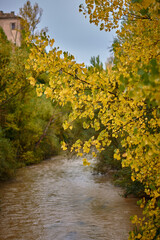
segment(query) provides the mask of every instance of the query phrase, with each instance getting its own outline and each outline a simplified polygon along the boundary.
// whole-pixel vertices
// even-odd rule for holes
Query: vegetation
[[[130,167],[123,167],[122,169],[122,165],[121,161],[122,160],[118,161],[115,159],[114,158],[114,152],[116,148],[112,142],[110,145],[110,146],[105,148],[105,150],[98,154],[97,157],[96,163],[94,167],[94,171],[97,173],[106,174],[112,175],[112,180],[115,185],[123,188],[124,190],[123,196],[125,197],[132,196],[140,198],[141,197],[147,197],[144,191],[144,186],[141,182],[137,180],[133,181],[131,180],[131,176],[132,172]]]
[[[17,168],[26,165],[36,163],[51,156],[61,153],[61,146],[60,142],[65,139],[67,143],[72,145],[73,140],[79,131],[80,133],[80,124],[82,123],[77,124],[76,131],[71,134],[71,130],[64,132],[62,124],[70,111],[70,106],[60,107],[54,102],[44,96],[37,97],[36,88],[29,83],[28,77],[33,74],[34,76],[34,70],[30,74],[25,67],[25,65],[29,55],[30,47],[26,46],[25,39],[23,38],[22,44],[20,48],[15,46],[7,40],[7,38],[2,28],[0,28],[0,63],[1,67],[0,72],[0,180],[5,180],[11,177],[13,177]],[[32,36],[36,36],[35,31],[36,27],[39,22],[42,11],[36,3],[33,8],[28,0],[22,9],[19,10],[23,18],[22,24],[28,22],[23,29],[22,33],[24,37],[28,34]],[[49,79],[47,73],[45,72],[38,75],[36,80],[39,86],[43,85],[48,86]],[[46,34],[43,30],[39,35]],[[80,136],[84,135],[82,131]]]
[[[160,101],[159,62],[160,58],[159,45],[159,0],[136,0],[132,1],[102,0],[85,0],[85,6],[80,5],[80,11],[89,16],[90,22],[100,27],[100,30],[109,31],[117,27],[117,39],[113,44],[114,60],[107,65],[106,71],[102,67],[99,59],[92,58],[92,68],[85,68],[84,64],[77,64],[73,56],[54,47],[54,39],[50,39],[44,31],[39,34],[34,34],[32,30],[28,29],[25,34],[25,49],[16,49],[12,52],[10,45],[1,34],[2,42],[6,41],[5,51],[1,49],[1,62],[2,68],[0,73],[1,85],[1,126],[2,132],[0,136],[1,140],[6,146],[6,151],[1,151],[4,160],[0,169],[4,173],[4,166],[9,169],[14,162],[9,156],[16,156],[16,162],[28,164],[32,161],[38,161],[39,157],[49,154],[42,148],[38,148],[39,144],[45,145],[44,149],[49,149],[51,145],[55,146],[54,138],[45,138],[48,128],[58,139],[63,140],[62,146],[63,150],[69,149],[76,152],[79,156],[91,152],[95,158],[97,152],[107,151],[110,155],[109,160],[115,159],[121,162],[122,167],[128,171],[127,175],[131,176],[132,186],[139,184],[146,196],[138,203],[143,210],[143,219],[133,216],[132,221],[136,229],[130,233],[129,240],[138,239],[160,239],[160,213],[159,209],[160,205],[160,112],[159,105]],[[55,128],[51,129],[54,112],[69,109],[69,114],[62,114],[63,127],[66,133],[60,127],[58,118]],[[82,135],[90,138],[70,140],[72,128],[82,125],[85,130]],[[90,165],[89,161],[85,157],[83,161],[84,165]],[[49,45],[50,52],[45,51]],[[89,129],[89,135],[84,133]],[[35,90],[39,98],[35,97]],[[42,109],[43,104],[48,107]],[[80,132],[78,128],[74,132]]]
[[[1,161],[0,166],[0,179],[3,180],[13,175],[16,167],[37,162],[44,158],[58,153],[60,150],[58,134],[58,124],[56,133],[53,123],[48,126],[51,135],[42,139],[42,143],[36,146],[51,117],[54,114],[55,121],[59,117],[55,116],[61,111],[56,109],[55,105],[44,97],[38,98],[35,89],[28,82],[25,68],[25,64],[28,54],[27,50],[24,48],[13,48],[12,44],[6,40],[4,33],[1,28],[0,43],[0,59],[1,63],[0,78],[0,124],[1,128],[0,135],[0,151]],[[41,77],[44,81],[43,77]]]
[[[25,40],[25,36],[40,37],[45,38],[47,32],[43,29],[40,33],[35,33],[38,22],[39,23],[42,11],[36,3],[32,8],[31,2],[27,1],[23,8],[20,9],[20,13],[23,18],[21,24],[25,26],[22,31],[23,39],[21,47],[17,47],[7,40],[7,38],[2,28],[0,28],[0,63],[1,67],[0,72],[0,181],[6,180],[14,176],[17,168],[35,163],[61,153],[61,141],[64,141],[71,146],[77,138],[75,137],[79,136],[83,139],[87,139],[90,131],[81,131],[82,126],[82,122],[78,120],[74,123],[75,127],[73,131],[70,130],[64,131],[62,125],[65,120],[71,111],[70,103],[65,106],[58,106],[57,102],[45,97],[43,93],[42,96],[37,96],[36,88],[33,81],[31,85],[29,81],[32,75],[36,77],[37,85],[39,87],[43,86],[47,88],[49,84],[49,76],[45,70],[36,76],[35,70],[28,71],[25,65],[29,56],[31,46],[27,46]]]
[[[83,64],[78,64],[74,61],[74,57],[62,52],[59,49],[53,48],[54,40],[48,37],[44,38],[32,38],[30,35],[27,40],[30,47],[31,45],[29,58],[26,64],[26,69],[30,72],[35,72],[29,77],[29,81],[37,86],[37,93],[40,97],[43,93],[48,98],[57,101],[61,107],[69,103],[72,109],[68,119],[63,125],[64,129],[73,128],[73,122],[77,119],[83,120],[83,129],[94,128],[97,133],[87,141],[78,140],[71,146],[71,151],[75,150],[78,155],[92,151],[94,157],[96,154],[96,150],[100,152],[111,145],[114,140],[118,139],[120,142],[114,150],[114,158],[121,161],[123,167],[129,167],[131,171],[131,180],[134,182],[139,181],[144,187],[144,191],[147,197],[138,202],[143,209],[144,218],[140,219],[136,216],[132,217],[132,221],[136,226],[135,231],[131,231],[129,239],[159,239],[160,214],[159,210],[160,184],[159,174],[160,164],[159,152],[160,148],[160,135],[159,131],[160,127],[160,112],[159,105],[160,101],[159,74],[159,1],[155,0],[118,1],[114,0],[109,1],[105,0],[101,1],[85,0],[85,6],[80,5],[80,11],[89,16],[90,22],[100,26],[100,30],[104,30],[109,31],[114,28],[118,28],[117,33],[117,40],[113,45],[114,56],[113,67],[109,65],[106,71],[91,71],[85,68]],[[49,80],[48,87],[38,85],[36,80],[37,76],[43,72],[47,72]],[[45,48],[49,45],[51,49],[47,54]],[[68,147],[65,141],[62,146],[64,150]],[[84,165],[89,164],[88,160],[84,158]],[[120,28],[120,21],[123,20]]]

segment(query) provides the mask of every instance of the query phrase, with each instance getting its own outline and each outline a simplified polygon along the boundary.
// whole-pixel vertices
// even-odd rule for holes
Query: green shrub
[[[3,134],[1,127],[0,129],[0,180],[7,180],[9,178],[14,176],[15,172],[16,165],[15,156],[15,152],[13,147],[9,139],[6,139]]]
[[[136,197],[141,197],[145,195],[144,192],[144,188],[143,184],[138,181],[134,181],[134,183],[131,179],[131,169],[128,167],[122,168],[121,163],[122,162],[117,160],[113,158],[114,152],[115,148],[116,149],[115,145],[112,144],[108,147],[98,155],[98,157],[97,162],[95,166],[94,171],[97,172],[104,174],[111,170],[114,170],[113,175],[113,180],[114,184],[123,188],[124,190],[124,197],[126,197],[131,194],[135,196]]]

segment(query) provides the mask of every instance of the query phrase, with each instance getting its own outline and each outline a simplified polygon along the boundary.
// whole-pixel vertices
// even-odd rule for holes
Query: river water
[[[0,240],[127,240],[128,234],[132,227],[129,219],[131,215],[140,214],[139,208],[136,204],[137,199],[131,198],[121,198],[122,190],[112,185],[107,176],[95,175],[92,174],[90,167],[83,167],[81,159],[62,159],[58,157],[39,164],[23,168],[19,170],[16,179],[11,182],[0,184]]]

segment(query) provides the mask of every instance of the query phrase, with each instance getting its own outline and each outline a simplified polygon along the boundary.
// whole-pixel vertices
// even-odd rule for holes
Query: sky
[[[104,64],[111,55],[110,50],[113,40],[115,36],[115,32],[111,31],[111,32],[100,31],[98,27],[94,25],[89,23],[89,20],[84,17],[82,13],[79,13],[79,5],[85,2],[82,0],[30,0],[33,6],[35,2],[38,3],[39,7],[43,9],[43,13],[39,27],[40,28],[48,27],[50,37],[55,39],[55,46],[60,48],[63,51],[67,51],[73,55],[78,63],[83,63],[84,61],[85,65],[90,65],[90,60],[92,56],[100,56],[100,59]],[[22,8],[26,0],[0,0],[0,10],[6,13],[13,11],[18,15],[20,6]]]

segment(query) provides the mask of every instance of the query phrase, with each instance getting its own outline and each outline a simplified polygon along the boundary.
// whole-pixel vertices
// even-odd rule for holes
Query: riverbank
[[[131,171],[130,167],[126,167],[122,168],[121,161],[122,160],[117,161],[119,160],[114,159],[113,154],[114,156],[114,151],[108,151],[108,149],[107,149],[98,154],[97,160],[94,166],[94,172],[98,174],[107,175],[109,174],[111,177],[113,184],[120,187],[124,189],[124,193],[123,196],[126,197],[131,197],[129,196],[140,198],[145,196],[146,198],[146,195],[144,191],[144,185],[138,181],[137,180],[133,181],[131,179]]]

